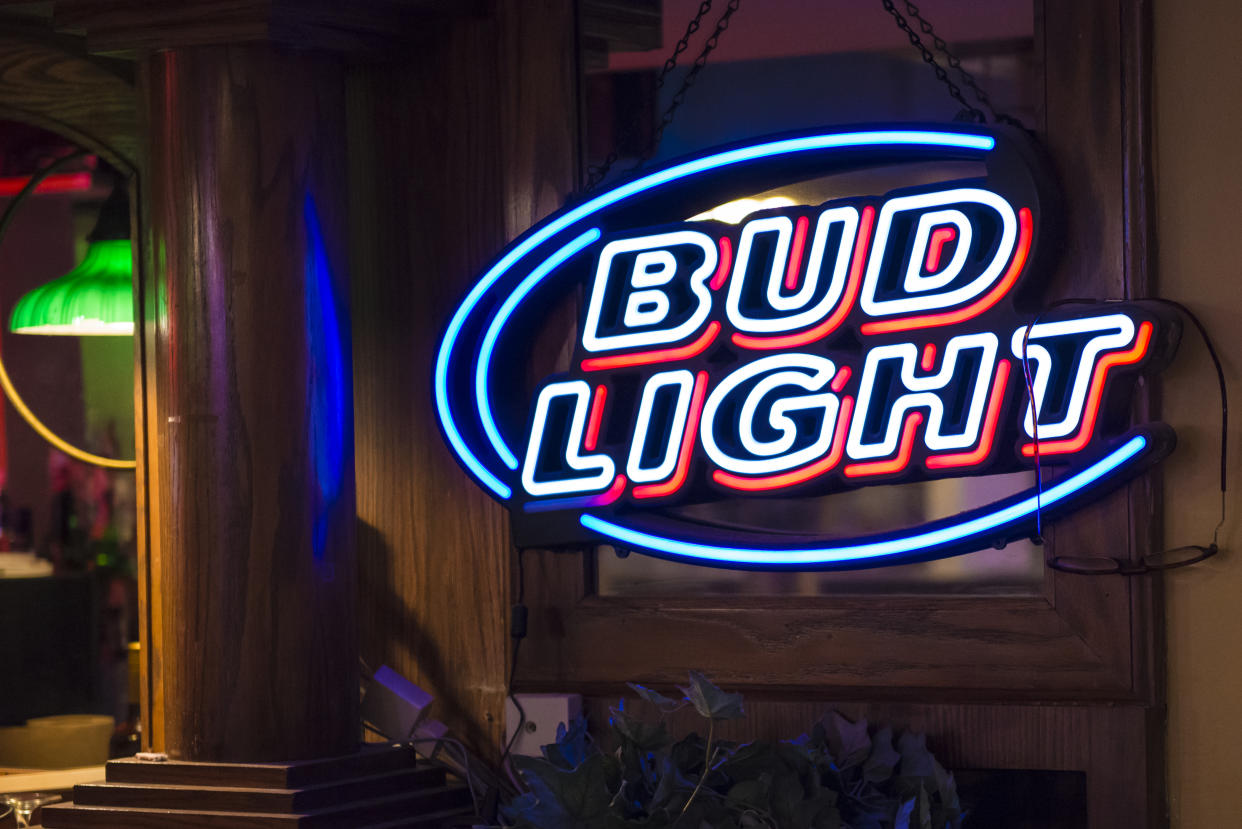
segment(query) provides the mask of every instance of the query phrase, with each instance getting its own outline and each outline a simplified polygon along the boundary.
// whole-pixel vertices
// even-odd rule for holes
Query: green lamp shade
[[[134,335],[131,242],[127,239],[90,241],[83,261],[70,272],[26,293],[17,303],[11,315],[10,329],[13,333],[56,335]]]

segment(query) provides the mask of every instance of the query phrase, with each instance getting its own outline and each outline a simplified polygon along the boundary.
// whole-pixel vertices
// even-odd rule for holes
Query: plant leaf
[[[738,719],[745,717],[742,694],[725,692],[713,684],[703,675],[692,670],[689,675],[690,686],[679,688],[699,714],[706,718],[720,720]]]
[[[902,777],[914,777],[934,779],[935,775],[935,761],[926,745],[926,735],[907,731],[902,733],[898,739],[897,749],[901,757],[899,772]]]
[[[824,729],[828,748],[840,768],[846,768],[863,762],[871,754],[872,742],[868,734],[868,721],[864,718],[855,723],[835,711],[831,711],[824,720]]]
[[[518,818],[539,829],[607,829],[611,823],[609,805],[611,796],[605,784],[605,769],[602,755],[595,754],[574,770],[564,770],[543,759],[514,755],[511,759],[534,799],[520,799],[523,808],[517,812]]]
[[[893,829],[913,829],[911,821],[915,810],[916,802],[913,797],[901,803],[894,817]]]
[[[883,726],[872,736],[870,752],[863,766],[863,778],[872,783],[879,783],[891,778],[894,771],[901,759],[901,755],[896,751],[893,745],[893,735],[891,727]]]
[[[635,683],[627,683],[639,697],[650,703],[663,713],[672,713],[687,705],[685,700],[680,701],[665,696],[654,690]]]
[[[614,708],[611,711],[612,717],[610,722],[615,732],[623,742],[641,753],[645,753],[663,748],[671,743],[672,739],[664,722],[650,723],[631,716],[622,709]]]
[[[543,756],[549,761],[560,768],[568,770],[576,768],[590,756],[599,751],[589,736],[586,717],[580,714],[567,725],[563,723],[558,724],[556,742],[542,747]]]

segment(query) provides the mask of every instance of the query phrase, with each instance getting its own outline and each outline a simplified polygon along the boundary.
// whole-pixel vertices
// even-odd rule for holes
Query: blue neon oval
[[[666,538],[587,514],[580,515],[579,521],[584,528],[625,545],[651,551],[661,556],[701,564],[709,563],[750,567],[811,567],[854,562],[867,562],[925,556],[933,551],[967,543],[974,539],[989,543],[991,538],[1025,524],[1038,510],[1050,511],[1077,495],[1083,494],[1138,460],[1149,444],[1144,436],[1136,435],[1092,464],[1037,494],[1034,489],[1028,490],[1000,507],[994,504],[963,517],[958,521],[931,529],[915,528],[904,534],[882,539],[846,540],[820,546],[797,549],[723,546],[702,542]]]
[[[915,129],[841,131],[763,141],[710,154],[657,170],[612,188],[575,207],[552,215],[512,246],[473,287],[456,310],[440,342],[433,375],[433,394],[437,414],[446,439],[464,467],[501,501],[512,497],[512,488],[501,479],[505,471],[495,472],[471,449],[458,427],[449,397],[448,380],[454,352],[464,325],[499,281],[532,252],[557,235],[615,205],[668,184],[694,176],[751,161],[759,161],[797,153],[838,149],[919,147],[960,149],[986,153],[996,148],[994,137],[964,132]],[[476,360],[473,407],[479,414],[483,431],[502,467],[515,468],[516,457],[499,432],[486,393],[491,349],[487,360]],[[567,249],[562,248],[543,261],[530,276],[497,302],[503,309],[515,293],[525,296],[563,260],[548,264]],[[503,327],[503,321],[491,338],[492,346]]]

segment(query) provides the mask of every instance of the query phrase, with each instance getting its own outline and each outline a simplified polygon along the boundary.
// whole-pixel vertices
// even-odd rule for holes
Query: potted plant
[[[924,735],[871,726],[865,719],[855,722],[831,711],[806,734],[788,741],[738,743],[716,738],[716,723],[745,716],[741,694],[723,692],[701,675],[693,672],[680,700],[634,684],[632,689],[662,714],[657,722],[634,717],[622,707],[612,709],[610,725],[612,748],[607,750],[589,736],[584,717],[558,729],[557,742],[544,747],[542,758],[514,757],[513,762],[528,790],[511,801],[502,811],[509,824],[520,829],[846,829],[960,829],[963,816],[954,779],[928,751]],[[663,718],[688,705],[704,720],[707,732],[674,739]]]

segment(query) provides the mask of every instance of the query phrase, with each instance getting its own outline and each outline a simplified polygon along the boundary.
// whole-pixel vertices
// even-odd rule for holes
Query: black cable
[[[1217,377],[1221,406],[1220,470],[1221,516],[1213,534],[1213,545],[1217,544],[1219,532],[1226,520],[1228,414],[1227,385],[1222,363],[1212,340],[1204,324],[1188,307],[1177,301],[1163,298],[1148,298],[1147,301],[1165,304],[1178,310],[1196,327],[1213,363]]]
[[[2,241],[6,232],[20,205],[37,187],[43,180],[56,170],[72,161],[92,155],[87,151],[78,151],[54,160],[41,169],[32,174],[28,182],[11,200],[0,219],[0,241]]]
[[[1035,317],[1035,321],[1057,307],[1075,304],[1083,305],[1112,304],[1124,302],[1149,302],[1161,304],[1174,308],[1189,320],[1197,330],[1208,352],[1216,373],[1221,407],[1220,455],[1220,477],[1221,511],[1220,520],[1214,529],[1212,543],[1213,547],[1217,546],[1219,533],[1226,520],[1227,497],[1228,425],[1228,405],[1227,384],[1222,362],[1212,339],[1206,327],[1194,312],[1178,301],[1157,297],[1142,297],[1131,300],[1116,299],[1067,298],[1055,302]],[[1023,364],[1027,365],[1026,342],[1035,323],[1031,323],[1025,334],[1023,348]],[[1033,386],[1031,386],[1028,369],[1028,392],[1031,400],[1032,414],[1035,419]],[[1037,467],[1039,454],[1037,433],[1034,439]],[[1037,488],[1037,529],[1040,520]],[[1038,431],[1035,424],[1034,433]]]
[[[517,739],[525,727],[526,717],[524,709],[514,693],[513,688],[518,662],[520,646],[526,635],[528,610],[524,603],[525,589],[524,556],[525,548],[517,548],[517,559],[518,591],[516,601],[511,610],[510,633],[513,643],[511,663],[506,686],[506,695],[519,713],[519,721],[512,735],[506,743],[500,762],[501,769],[505,768]]]
[[[1034,389],[1028,354],[1029,339],[1033,329],[1045,313],[1057,304],[1040,312],[1025,329],[1023,338],[1021,359],[1032,419],[1031,431],[1034,454],[1036,478],[1035,534],[1032,540],[1038,545],[1043,545],[1042,524],[1042,506],[1043,482],[1041,450],[1038,429],[1039,413],[1036,406]],[[1019,417],[1023,418],[1020,411]]]

